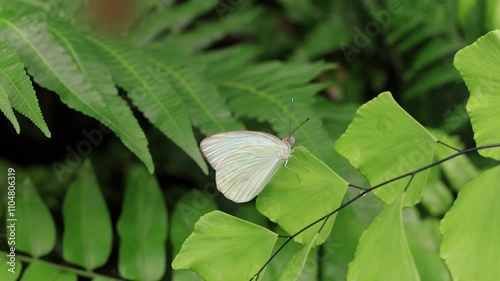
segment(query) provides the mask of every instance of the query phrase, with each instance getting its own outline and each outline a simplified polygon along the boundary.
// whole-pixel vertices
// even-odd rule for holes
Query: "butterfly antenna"
[[[289,136],[291,136],[291,123],[293,111],[294,98],[291,98],[291,106],[289,120]]]
[[[309,118],[308,116],[306,120],[305,120],[293,130],[290,134],[290,136],[299,128],[304,124],[311,119],[311,116],[309,116]]]

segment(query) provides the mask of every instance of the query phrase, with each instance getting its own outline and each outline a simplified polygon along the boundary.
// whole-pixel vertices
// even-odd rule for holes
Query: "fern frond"
[[[194,126],[199,128],[204,135],[208,135],[223,131],[238,130],[244,130],[244,125],[231,118],[231,113],[226,106],[224,98],[220,94],[215,86],[205,79],[205,67],[201,60],[193,57],[177,50],[172,50],[161,45],[160,48],[149,48],[150,59],[150,63],[157,66],[164,76],[165,79],[169,79],[174,87],[183,99]]]
[[[47,137],[52,136],[44,120],[39,106],[38,101],[29,78],[26,74],[23,64],[20,62],[13,49],[0,42],[0,78],[0,86],[4,92],[8,97],[8,101],[4,101],[2,110],[13,124],[19,134],[19,125],[18,125],[14,115],[10,116],[8,114],[10,106],[6,106],[12,103],[12,107],[32,121]]]
[[[2,111],[6,117],[11,123],[13,125],[16,132],[18,135],[20,132],[20,127],[16,117],[13,112],[12,107],[8,99],[8,96],[5,90],[1,84],[0,87],[0,111]]]
[[[437,37],[434,41],[427,44],[420,49],[418,51],[415,55],[415,57],[409,69],[405,73],[404,79],[407,81],[412,79],[415,74],[422,71],[426,67],[434,62],[446,59],[453,55],[456,51],[461,46],[459,42],[449,42],[449,40],[442,39]]]
[[[237,116],[254,118],[262,122],[268,122],[272,128],[279,136],[283,137],[289,134],[289,125],[290,103],[291,98],[295,98],[293,120],[295,124],[303,121],[305,117],[312,115],[313,119],[295,133],[298,144],[305,146],[316,155],[328,162],[332,162],[334,158],[333,150],[324,143],[330,143],[330,138],[324,128],[320,118],[314,118],[313,95],[322,89],[325,85],[317,84],[306,84],[311,80],[324,71],[333,67],[325,63],[303,64],[272,62],[253,66],[242,72],[217,82],[222,92],[229,100],[228,105]],[[263,131],[270,131],[264,127]]]
[[[45,23],[29,23],[30,18],[18,19],[8,18],[1,14],[0,22],[8,31],[2,39],[7,42],[12,44],[21,58],[28,68],[28,72],[32,75],[37,83],[59,94],[62,101],[72,108],[90,115],[94,106],[101,106],[105,105],[102,99],[96,92],[92,90],[91,85],[86,82],[74,63],[62,47],[55,42]]]
[[[452,63],[448,61],[444,61],[436,65],[424,72],[417,76],[408,83],[407,89],[405,93],[405,98],[410,99],[422,94],[429,93],[430,91],[438,89],[444,85],[457,82],[461,79],[458,73],[455,71]]]
[[[148,44],[160,34],[166,30],[171,31],[175,33],[181,30],[196,17],[212,8],[214,4],[210,1],[202,0],[191,0],[179,5],[159,10],[149,15],[142,21],[138,27],[133,30],[130,36],[131,41],[138,45],[143,46]]]
[[[454,53],[464,45],[458,40],[453,22],[446,20],[452,11],[445,9],[445,5],[435,5],[435,3],[428,1],[424,1],[417,4],[402,3],[401,13],[395,14],[388,24],[386,30],[388,33],[385,40],[389,45],[393,45],[399,52],[412,58],[412,60],[404,76],[407,83],[404,97],[410,99],[451,84],[461,83],[460,75],[453,71],[452,61]]]
[[[146,166],[151,173],[154,169],[154,167],[151,155],[148,149],[148,143],[145,135],[138,123],[127,103],[120,97],[112,79],[111,75],[107,69],[99,60],[86,41],[82,39],[83,35],[77,32],[74,27],[64,21],[52,22],[50,30],[72,58],[87,83],[91,84],[93,88],[101,97],[105,106],[94,106],[93,116],[116,133],[126,147],[130,149]]]
[[[125,89],[135,105],[139,108],[152,124],[181,148],[196,162],[205,173],[208,173],[208,168],[200,152],[192,130],[190,120],[181,98],[175,91],[168,80],[162,79],[158,75],[157,71],[154,66],[145,60],[146,56],[142,51],[127,44],[108,41],[88,35],[86,39],[95,46],[102,60],[109,68],[114,79],[121,88]]]
[[[262,11],[262,9],[256,8],[252,8],[247,10],[239,10],[230,14],[219,21],[200,24],[197,28],[189,32],[181,34],[176,34],[169,36],[165,41],[171,43],[178,45],[179,48],[191,50],[199,50],[204,48],[227,35],[229,33],[239,30],[247,24],[251,23]]]
[[[227,77],[231,77],[252,62],[256,58],[259,53],[259,49],[253,46],[247,45],[238,45],[233,47],[218,49],[203,53],[201,58],[207,67],[206,74],[209,80],[215,81],[222,80]]]

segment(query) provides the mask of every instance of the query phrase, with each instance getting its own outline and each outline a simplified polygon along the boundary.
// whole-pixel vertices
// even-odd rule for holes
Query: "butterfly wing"
[[[268,133],[252,131],[234,131],[230,132],[226,132],[215,134],[204,139],[200,144],[200,148],[205,157],[214,169],[217,170],[223,159],[233,152],[243,147],[250,145],[282,146],[283,142],[278,138]]]
[[[216,172],[216,179],[217,189],[224,194],[224,196],[233,201],[240,203],[249,201],[259,194],[276,172],[284,161],[278,158],[277,151],[283,148],[279,145],[272,145],[249,145],[242,148],[238,149],[223,159]]]

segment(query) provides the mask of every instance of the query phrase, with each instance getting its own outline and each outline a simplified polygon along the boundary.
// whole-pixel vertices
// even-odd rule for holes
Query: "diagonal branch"
[[[500,147],[500,143],[496,143],[498,144],[493,144],[470,148],[459,151],[456,153],[437,161],[427,165],[415,170],[396,177],[366,189],[362,192],[357,195],[341,205],[329,213],[311,223],[303,228],[292,235],[287,237],[287,239],[273,254],[260,269],[250,280],[250,281],[258,279],[259,275],[264,269],[285,246],[298,235],[311,227],[324,220],[324,225],[329,217],[343,209],[359,199],[368,193],[383,186],[398,180],[406,177],[411,176],[411,177],[405,189],[405,192],[411,182],[414,176],[419,173],[423,171],[436,166],[442,163],[450,160],[458,156],[484,149],[488,149],[498,147]],[[349,184],[350,187],[354,185]],[[319,231],[321,231],[321,227]]]

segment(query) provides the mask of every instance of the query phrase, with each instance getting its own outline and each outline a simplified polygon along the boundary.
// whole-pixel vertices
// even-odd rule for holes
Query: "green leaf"
[[[197,190],[194,190],[187,193],[180,199],[176,203],[175,208],[172,214],[170,229],[170,240],[172,244],[172,256],[176,256],[179,252],[182,245],[189,235],[193,232],[195,223],[199,220],[200,217],[212,211],[217,210],[216,202],[210,197]],[[196,272],[187,270],[174,270],[172,278],[173,281],[195,281],[193,280],[201,281],[203,280]]]
[[[63,206],[64,231],[63,236],[63,257],[67,261],[80,266],[88,270],[92,270],[101,266],[107,262],[110,255],[112,246],[112,227],[110,215],[104,199],[100,190],[98,182],[89,160],[85,160],[79,169],[74,180],[70,185],[64,199]]]
[[[421,280],[430,281],[451,281],[451,278],[448,269],[439,255],[439,246],[441,242],[441,237],[439,231],[439,221],[435,219],[420,220],[417,208],[403,210],[403,218],[406,235],[410,249],[420,276]]]
[[[474,11],[474,7],[478,4],[475,0],[457,0],[456,4],[457,8],[456,7],[457,18],[458,22],[463,26],[461,27],[465,27],[469,24],[468,20],[470,19],[470,13]]]
[[[156,179],[153,175],[149,175],[145,169],[141,166],[135,166],[129,170],[125,197],[120,218],[119,218],[117,227],[121,242],[119,250],[119,271],[122,276],[128,279],[139,280],[159,280],[165,273],[166,258],[165,254],[166,252],[165,245],[167,237],[167,218],[168,216],[162,192]]]
[[[99,52],[101,59],[106,63],[110,70],[114,79],[120,87],[126,90],[133,103],[139,108],[150,122],[182,149],[195,161],[206,175],[209,169],[200,152],[192,130],[190,121],[181,98],[173,89],[168,80],[162,79],[156,79],[153,66],[145,61],[145,55],[142,51],[124,43],[119,43],[87,36],[88,41],[95,45]]]
[[[360,236],[366,228],[354,211],[352,205],[342,209],[339,213],[338,213],[332,230],[332,234],[322,246],[323,248],[323,256],[320,262],[323,269],[322,281],[339,280],[346,280],[349,263],[354,259],[356,249]]]
[[[200,217],[212,211],[217,210],[217,206],[215,202],[212,198],[208,197],[199,191],[195,190],[187,193],[176,203],[175,208],[172,214],[170,232],[170,240],[172,241],[173,255],[174,257],[179,251],[183,243],[189,235],[193,232],[195,223],[199,220]]]
[[[500,191],[497,186],[500,181],[500,165],[483,173],[471,181],[463,188],[450,211],[446,214],[441,223],[441,232],[443,236],[443,241],[441,247],[441,256],[445,261],[454,280],[496,280],[500,275],[500,246],[497,241],[500,236],[500,207],[498,203],[500,199]]]
[[[53,250],[56,240],[55,224],[50,212],[29,179],[26,179],[17,186],[16,195],[16,217],[17,221],[7,221],[8,225],[14,223],[16,227],[16,249],[28,253],[32,256],[37,258],[47,254]],[[9,215],[8,219],[13,218]]]
[[[104,64],[102,64],[83,38],[83,34],[79,33],[70,23],[63,21],[53,22],[50,28],[51,31],[67,51],[87,82],[92,85],[93,89],[98,93],[104,102],[104,106],[94,106],[91,116],[93,116],[116,133],[123,143],[127,147],[143,162],[150,171],[154,171],[154,165],[148,147],[148,143],[146,137],[132,111],[126,101],[120,97],[112,79],[111,75]]]
[[[349,126],[347,130],[335,143],[335,149],[366,177],[372,186],[376,185],[431,163],[433,159],[436,140],[432,135],[396,103],[389,92],[384,92],[374,99],[363,105],[359,108],[353,121]],[[421,199],[423,189],[427,180],[428,170],[415,175],[405,197],[405,206],[416,205]],[[408,182],[408,177],[388,184],[374,192],[380,199],[389,204],[401,195]]]
[[[500,28],[500,4],[498,1],[494,0],[485,0],[486,4],[484,6],[486,16],[485,21],[485,29],[488,30],[492,30]]]
[[[477,41],[459,51],[455,57],[454,64],[468,87],[470,93],[470,97],[466,105],[467,111],[470,117],[477,146],[500,143],[500,130],[495,130],[491,128],[498,128],[498,122],[500,115],[500,30],[495,30],[478,39]],[[500,148],[478,150],[482,156],[489,157],[500,161]]]
[[[245,128],[242,123],[235,121],[226,105],[225,100],[218,91],[216,87],[205,79],[206,66],[198,59],[181,51],[165,49],[164,45],[159,45],[155,48],[149,48],[150,59],[150,63],[156,66],[156,79],[162,79],[169,80],[182,98],[185,104],[193,125],[199,128],[203,134],[208,135],[223,131],[244,130]]]
[[[3,255],[1,256],[0,257],[0,280],[5,281],[14,281],[19,280],[18,278],[21,274],[23,267],[22,263],[21,263],[17,258],[15,262],[11,261],[10,257],[7,257]],[[15,267],[12,267],[10,263],[13,263],[11,264]]]
[[[185,242],[181,250],[172,263],[172,269],[190,269],[199,273],[205,280],[209,281],[218,280],[216,281],[248,280],[254,277],[257,272],[265,263],[270,256],[273,247],[277,240],[277,234],[269,230],[219,211],[214,211],[203,216],[195,225],[194,231]]]
[[[419,274],[416,267],[406,239],[401,213],[404,194],[395,199],[392,204],[387,206],[362,235],[360,239],[355,258],[349,266],[348,280],[365,280],[404,281],[420,280]]]
[[[322,162],[312,155],[306,148],[298,146],[294,148],[293,154],[296,158],[289,158],[287,168],[281,167],[266,188],[259,194],[256,205],[258,210],[272,221],[278,223],[288,234],[293,234],[314,221],[324,216],[339,206],[349,184]],[[322,244],[328,237],[332,226],[335,220],[335,214],[328,221],[317,239],[315,237],[321,226],[321,222],[312,227],[295,237],[295,241],[304,245],[315,239],[315,245]]]
[[[440,178],[441,173],[439,167],[434,167],[430,169],[429,174],[428,180],[423,192],[422,204],[427,210],[430,214],[434,216],[438,216],[442,215],[448,211],[452,204],[454,199],[453,195],[447,186],[443,182]]]
[[[20,127],[16,117],[13,112],[12,107],[8,99],[8,96],[5,90],[1,84],[0,87],[0,109],[11,123],[13,125],[16,132],[18,135],[20,132]],[[0,70],[1,72],[1,67]]]
[[[172,281],[204,281],[204,279],[200,277],[198,273],[193,271],[187,270],[180,270],[182,269],[173,271]]]
[[[31,262],[24,272],[21,281],[35,281],[40,280],[40,277],[43,276],[43,280],[48,281],[77,281],[78,278],[76,274],[66,272],[59,270],[52,266],[44,262],[34,260],[36,261]]]
[[[93,108],[105,106],[103,100],[87,81],[83,78],[82,74],[63,48],[56,44],[45,23],[39,23],[29,17],[18,19],[11,17],[7,14],[0,15],[0,24],[7,32],[0,33],[0,39],[11,45],[15,50],[26,66],[29,73],[33,76],[36,83],[58,94],[63,102],[69,107],[96,118]],[[17,79],[24,79],[15,84],[20,85],[18,89],[10,89],[19,95],[20,91],[25,93],[23,97],[32,96],[24,101],[16,102],[19,107],[27,107],[24,109],[19,109],[20,113],[32,116],[38,121],[32,121],[38,126],[42,128],[42,131],[50,136],[40,116],[38,107],[34,98],[34,94],[27,78],[19,78],[22,74],[20,65],[16,65],[19,74],[15,75]],[[13,106],[17,106],[13,101]]]
[[[284,269],[279,279],[281,281],[294,281],[299,279],[301,273],[304,268],[307,259],[309,255],[311,250],[314,245],[319,233],[317,232],[313,239],[306,245],[304,245],[302,249],[295,255],[292,258],[287,264]]]

